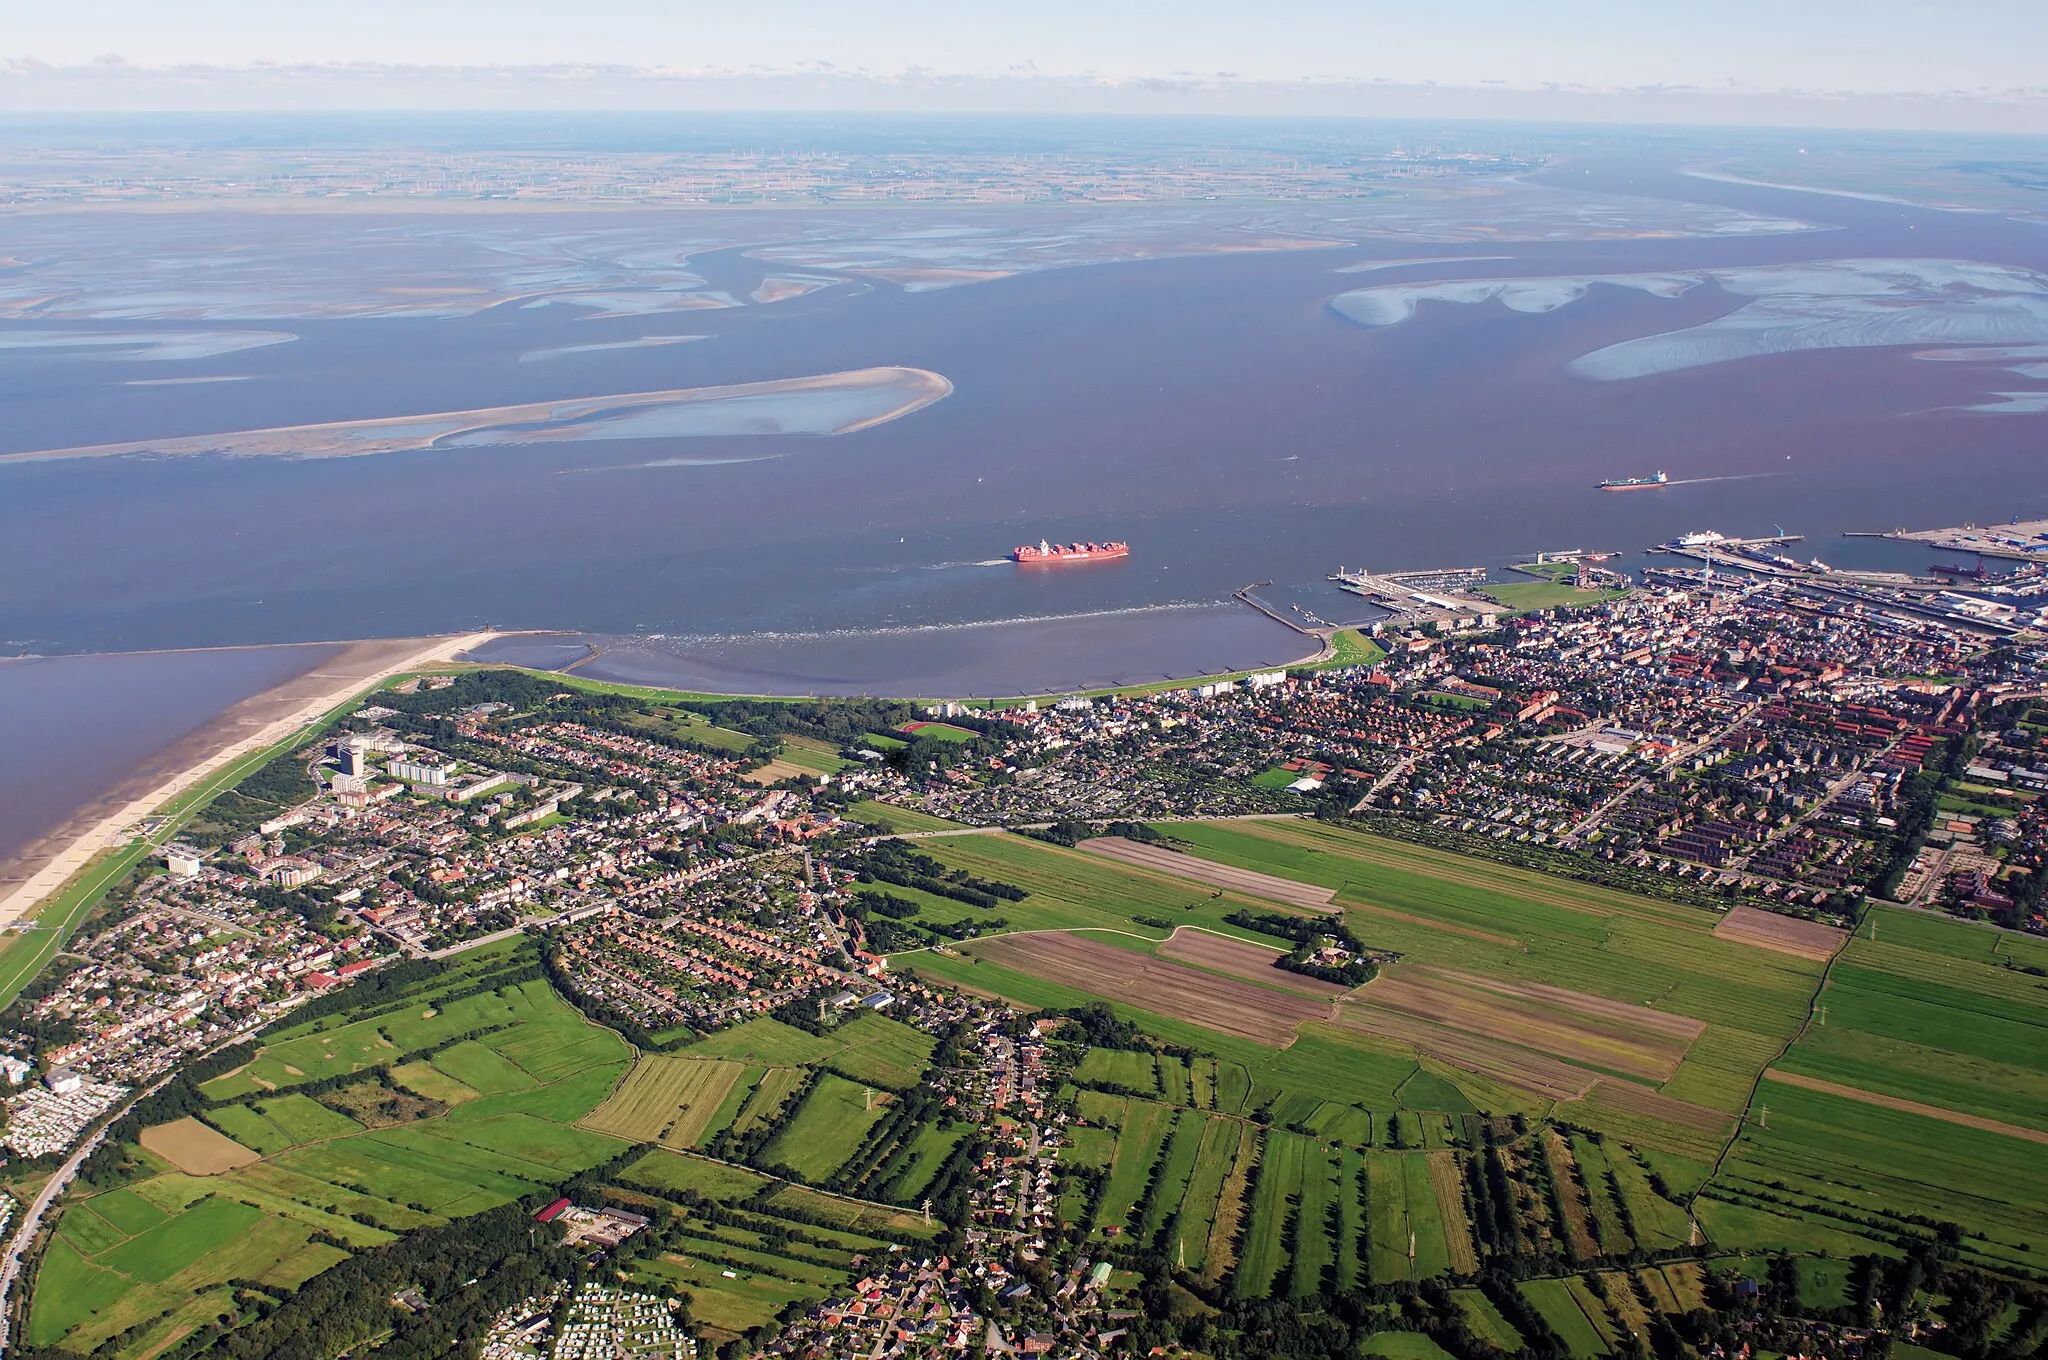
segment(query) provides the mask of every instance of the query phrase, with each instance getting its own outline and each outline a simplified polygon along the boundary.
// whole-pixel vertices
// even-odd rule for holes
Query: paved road
[[[179,1065],[102,1118],[99,1130],[79,1146],[50,1178],[16,1224],[12,1235],[0,1253],[0,1353],[10,1348],[8,1299],[21,1272],[22,1256],[36,1236],[42,1218],[64,1192],[84,1162],[104,1142],[110,1129],[135,1105],[170,1083],[190,1062]],[[266,1016],[242,1028],[200,1056],[209,1056],[243,1041],[278,1017]]]
[[[1047,829],[1057,824],[1052,822],[1009,823],[941,830],[893,833],[879,832],[867,838],[871,842],[886,840],[912,840],[947,837],[1001,834],[1005,832]],[[1136,819],[1152,824],[1201,823],[1266,820],[1302,820],[1310,818],[1309,812],[1289,812],[1243,813],[1187,817],[1148,817]],[[1106,819],[1098,818],[1077,818],[1081,821],[1098,821]]]
[[[12,1237],[0,1253],[0,1351],[6,1350],[10,1343],[7,1300],[21,1271],[22,1257],[35,1238],[42,1218],[65,1190],[84,1162],[105,1140],[110,1129],[134,1104],[163,1087],[178,1073],[174,1070],[105,1117],[98,1132],[79,1146],[50,1178],[19,1220]]]

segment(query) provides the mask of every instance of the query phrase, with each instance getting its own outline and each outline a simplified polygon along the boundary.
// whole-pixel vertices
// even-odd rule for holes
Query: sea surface
[[[276,646],[115,655],[80,655],[0,661],[0,733],[5,733],[5,759],[0,761],[0,869],[36,842],[60,830],[77,812],[125,782],[169,778],[183,763],[164,759],[231,706],[313,669],[340,649],[322,646]]]
[[[832,437],[773,434],[430,449],[359,457],[111,457],[0,464],[0,647],[17,652],[117,651],[435,633],[486,626],[628,635],[815,634],[1057,617],[1220,601],[1252,581],[1334,619],[1345,606],[1323,579],[1340,565],[1389,569],[1507,562],[1538,549],[1636,550],[1690,529],[1799,533],[1832,562],[1841,530],[1993,520],[2048,510],[2039,468],[2048,415],[1974,410],[2048,387],[2024,362],[1927,362],[1930,343],[1773,353],[1609,382],[1578,377],[1567,364],[1616,343],[1712,323],[1746,303],[1712,272],[1912,256],[2048,272],[2048,233],[2037,224],[1706,181],[1659,166],[1603,163],[1549,173],[1570,187],[1803,220],[1817,229],[1730,236],[1417,244],[1401,241],[1054,267],[961,286],[915,289],[809,266],[829,287],[775,303],[605,315],[585,305],[497,303],[468,315],[314,315],[374,278],[376,234],[427,230],[405,219],[358,218],[309,283],[324,301],[214,296],[200,278],[160,295],[117,290],[87,320],[0,322],[8,332],[287,331],[297,339],[193,357],[126,358],[68,347],[0,350],[0,453],[781,378],[898,364],[943,374],[952,395],[900,419]],[[1581,278],[1661,271],[1696,275],[1682,296],[1600,285],[1547,312],[1426,300],[1398,325],[1362,326],[1330,305],[1357,288],[1468,278]],[[744,299],[773,268],[734,246],[693,254],[705,213],[619,215],[638,243],[669,221],[698,288]],[[1129,561],[1087,571],[1025,572],[1002,560],[1012,545],[1041,538],[1127,538]],[[238,215],[206,229],[251,242],[312,231],[297,215]],[[1682,485],[1637,495],[1600,495],[1596,480],[1663,469]],[[457,214],[431,228],[450,237],[484,229]],[[1132,671],[1173,670],[1170,658],[1133,656]],[[573,230],[603,234],[613,220],[586,212]],[[1361,273],[1346,268],[1406,258],[1431,262]],[[696,342],[627,345],[682,333]]]
[[[1683,162],[1585,154],[1463,197],[1334,207],[853,210],[307,211],[45,212],[0,220],[0,655],[147,654],[0,665],[0,859],[291,666],[282,653],[186,651],[498,628],[564,635],[504,643],[490,654],[686,688],[798,693],[1017,693],[1149,680],[1289,661],[1313,644],[1229,598],[1248,584],[1282,613],[1344,623],[1373,613],[1326,581],[1334,570],[1504,565],[1539,550],[1640,551],[1688,530],[1805,535],[1800,552],[1840,565],[1924,569],[1936,554],[1838,534],[2048,515],[2048,228],[1995,214],[1939,211],[1691,177]],[[706,423],[717,435],[432,446],[344,457],[140,455],[8,461],[4,455],[344,422],[469,411],[887,368],[937,373],[952,391],[918,410],[832,436],[764,401]],[[1128,539],[1126,561],[1025,571],[1006,554],[1038,539]],[[1595,482],[1660,470],[1670,487],[1612,496]]]

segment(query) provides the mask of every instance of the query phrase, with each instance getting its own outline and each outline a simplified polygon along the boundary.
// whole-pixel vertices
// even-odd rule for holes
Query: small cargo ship
[[[1596,488],[1603,491],[1627,491],[1658,488],[1668,484],[1667,474],[1661,470],[1648,477],[1625,478],[1603,480]]]
[[[1059,564],[1106,561],[1129,556],[1129,545],[1123,541],[1095,542],[1091,541],[1066,544],[1052,544],[1042,539],[1037,545],[1022,545],[1013,549],[1011,556],[1016,563],[1030,565]]]

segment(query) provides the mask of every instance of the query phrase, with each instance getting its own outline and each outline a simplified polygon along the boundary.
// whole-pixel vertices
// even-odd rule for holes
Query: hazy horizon
[[[813,0],[777,0],[740,9],[609,0],[594,7],[450,0],[431,5],[315,0],[283,7],[246,0],[199,0],[173,7],[136,0],[80,0],[13,16],[0,44],[0,110],[606,109],[1267,114],[2048,132],[2048,91],[2039,60],[2048,47],[2048,9],[2011,0],[1981,0],[1962,25],[1949,10],[1908,0],[1819,0],[1794,7],[1735,0],[1712,9],[1573,0],[1540,9],[1497,0],[1466,6],[1455,23],[1408,3],[1283,0],[1256,8],[1204,0],[1168,9],[1149,3],[947,4],[908,0],[879,15]]]

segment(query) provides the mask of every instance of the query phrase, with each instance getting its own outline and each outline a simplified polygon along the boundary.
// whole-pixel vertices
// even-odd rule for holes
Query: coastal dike
[[[491,640],[497,634],[481,632],[430,639],[396,639],[350,644],[338,655],[289,682],[239,704],[185,743],[192,758],[167,780],[128,795],[114,809],[81,827],[66,828],[58,834],[59,848],[0,901],[0,929],[12,926],[31,916],[102,852],[125,841],[143,821],[175,798],[252,753],[283,741],[355,696],[400,673],[448,661]]]

